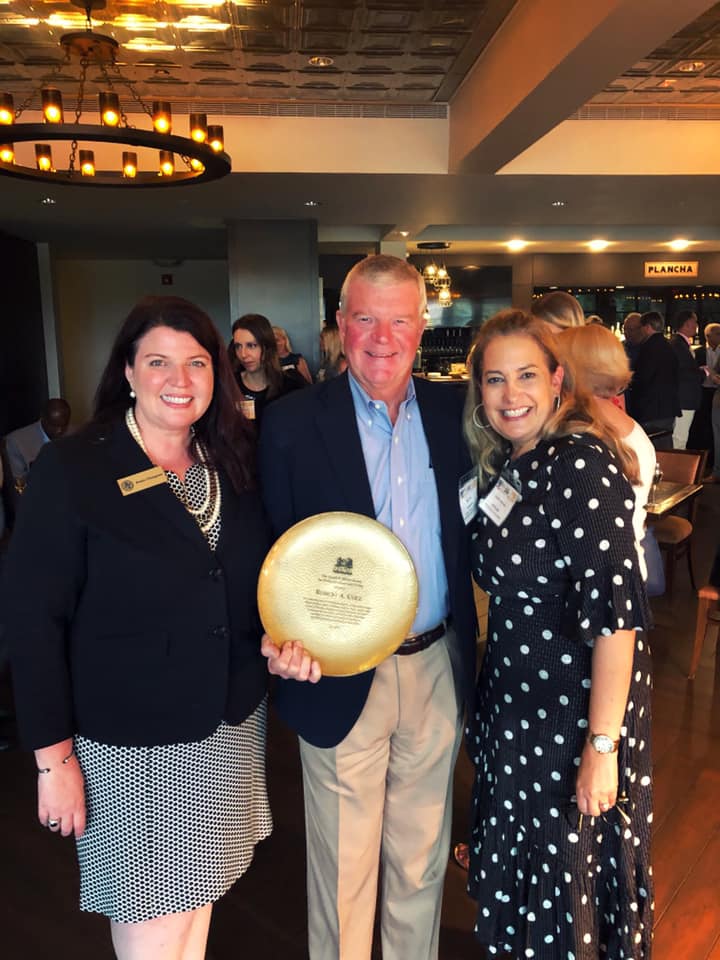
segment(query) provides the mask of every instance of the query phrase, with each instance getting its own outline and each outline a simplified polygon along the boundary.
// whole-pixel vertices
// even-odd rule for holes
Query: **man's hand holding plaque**
[[[319,662],[310,656],[299,641],[287,641],[279,648],[268,635],[264,634],[262,638],[261,649],[262,654],[268,659],[268,670],[270,674],[279,676],[285,679],[291,679],[315,683],[322,677],[322,671]]]

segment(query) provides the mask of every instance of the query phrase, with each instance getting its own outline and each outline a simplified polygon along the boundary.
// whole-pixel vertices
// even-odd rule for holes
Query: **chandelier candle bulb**
[[[190,128],[190,135],[193,140],[199,143],[204,143],[207,139],[208,134],[207,119],[207,115],[203,113],[191,113],[189,118]]]
[[[222,152],[224,148],[224,131],[222,125],[209,125],[207,131],[208,143],[215,152]]]
[[[50,144],[35,144],[35,151],[36,163],[38,170],[47,172],[52,170],[52,156]]]
[[[48,87],[41,90],[41,102],[44,119],[46,123],[59,124],[63,123],[64,117],[61,92],[56,88]]]
[[[172,176],[174,172],[174,156],[172,152],[168,151],[159,151],[160,161],[160,176]]]
[[[124,151],[122,155],[123,171],[123,177],[127,179],[132,179],[136,177],[137,171],[137,153]]]
[[[14,122],[15,118],[14,101],[11,94],[4,93],[0,95],[0,124],[10,124]]]
[[[152,118],[154,127],[157,133],[168,134],[172,132],[172,117],[171,106],[169,102],[161,101],[154,101],[152,105]]]
[[[79,159],[81,172],[82,176],[91,177],[95,176],[95,168],[94,151],[81,149],[79,152]]]
[[[14,163],[14,145],[7,143],[5,144],[0,144],[0,162],[10,164]]]
[[[101,91],[99,94],[99,106],[101,121],[104,126],[117,127],[120,121],[120,108],[118,95],[111,91]]]

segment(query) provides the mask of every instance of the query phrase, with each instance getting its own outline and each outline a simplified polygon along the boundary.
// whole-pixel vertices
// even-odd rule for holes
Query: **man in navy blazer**
[[[700,368],[692,351],[692,342],[698,330],[697,316],[693,310],[682,310],[671,319],[671,326],[674,332],[669,342],[678,360],[678,400],[681,411],[675,420],[673,431],[673,449],[686,449],[690,430],[696,411],[700,408],[702,399],[702,384],[705,378],[704,371]]]
[[[468,555],[468,537],[459,504],[459,480],[471,466],[461,437],[461,391],[411,378],[412,365],[424,328],[425,290],[420,273],[401,259],[380,255],[365,258],[351,270],[343,286],[337,318],[349,372],[275,404],[267,412],[259,449],[263,494],[276,536],[301,519],[326,511],[352,511],[376,518],[398,534],[413,558],[419,580],[419,604],[411,635],[395,653],[373,670],[350,678],[321,678],[319,665],[296,642],[280,650],[266,637],[263,646],[270,672],[281,676],[275,699],[280,714],[299,733],[304,783],[308,864],[309,943],[311,960],[370,960],[379,866],[382,860],[381,933],[385,960],[431,960],[437,956],[441,898],[449,848],[453,770],[462,731],[463,703],[474,690],[476,628]]]

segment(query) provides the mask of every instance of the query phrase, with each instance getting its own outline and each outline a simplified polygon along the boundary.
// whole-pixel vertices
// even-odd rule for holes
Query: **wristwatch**
[[[609,736],[605,734],[589,732],[588,742],[593,748],[597,752],[601,754],[609,754],[617,751],[620,740],[614,740]]]

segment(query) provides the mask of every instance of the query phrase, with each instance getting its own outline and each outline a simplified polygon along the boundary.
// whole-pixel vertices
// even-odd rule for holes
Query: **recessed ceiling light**
[[[309,200],[304,202],[304,205],[308,207],[319,207],[321,204],[321,202],[316,200]]]
[[[555,200],[551,202],[551,206],[558,208],[563,207],[566,205],[566,201],[562,200]]]
[[[618,290],[623,290],[625,289],[625,285],[623,284],[616,284],[615,289]]]
[[[42,198],[40,202],[44,205],[54,205],[56,204],[56,200],[49,196],[45,196],[47,197]]]
[[[522,239],[518,238],[514,238],[506,243],[507,248],[512,252],[518,252],[523,250],[528,244],[528,242]]]
[[[398,233],[403,237],[408,237],[409,235],[409,231],[405,230],[399,230]]]
[[[704,61],[687,61],[678,65],[678,69],[682,72],[687,73],[696,73],[704,69],[706,65]]]
[[[600,252],[606,249],[610,244],[610,242],[604,239],[597,238],[590,241],[587,245],[591,251],[596,252]]]
[[[690,246],[691,241],[685,238],[676,238],[669,242],[668,246],[674,251],[682,251],[686,249]]]
[[[309,66],[320,68],[326,68],[334,65],[334,58],[327,56],[319,56],[317,55],[309,57],[308,62]]]
[[[473,264],[467,264],[469,265],[465,265],[461,268],[464,270],[470,271],[474,271],[479,269],[479,265]]]

